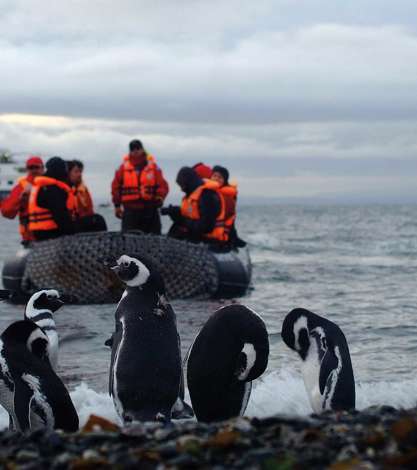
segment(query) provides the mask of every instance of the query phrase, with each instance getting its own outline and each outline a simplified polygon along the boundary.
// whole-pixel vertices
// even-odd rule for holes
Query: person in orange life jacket
[[[93,203],[90,193],[87,187],[84,183],[82,177],[84,166],[82,162],[78,160],[72,160],[67,162],[69,180],[70,184],[73,189],[76,202],[76,231],[80,232],[107,231],[106,223],[103,217],[99,214],[95,214]]]
[[[152,156],[147,154],[140,140],[133,140],[129,145],[129,154],[124,157],[124,161],[117,171],[112,183],[112,196],[116,217],[122,218],[122,231],[133,230],[140,230],[146,233],[161,234],[161,223],[158,209],[161,207],[169,191],[168,183],[164,178],[161,170],[156,164]]]
[[[238,237],[235,225],[237,198],[237,190],[236,186],[229,184],[229,171],[224,167],[219,165],[215,165],[212,170],[211,179],[219,184],[221,192],[225,201],[225,216],[226,226],[229,231],[229,242],[231,246],[242,247],[246,246],[246,242]]]
[[[196,164],[192,167],[199,177],[203,179],[210,179],[213,171],[211,167],[201,162]]]
[[[64,235],[75,233],[75,227],[73,213],[73,209],[75,206],[75,199],[72,191],[68,183],[68,176],[66,163],[61,157],[53,157],[46,162],[46,172],[44,176],[35,178],[29,201],[29,228],[33,234],[36,241],[45,240],[58,237]]]
[[[186,239],[193,242],[208,241],[207,235],[213,231],[222,208],[222,202],[218,193],[213,189],[205,188],[202,192],[198,202],[198,210],[199,216],[196,220],[184,215],[181,207],[177,206],[169,206],[160,211],[164,215],[169,215],[174,223],[167,234],[175,238]],[[183,202],[205,183],[191,167],[182,167],[179,172],[176,181],[185,195]],[[212,240],[215,243],[221,240]]]
[[[29,196],[35,176],[42,176],[44,169],[43,160],[37,156],[32,156],[27,159],[26,163],[27,175],[19,179],[9,195],[2,200],[1,211],[2,215],[7,218],[13,219],[19,214],[19,229],[22,239],[22,243],[26,244],[34,240],[33,234],[28,230],[28,208]]]

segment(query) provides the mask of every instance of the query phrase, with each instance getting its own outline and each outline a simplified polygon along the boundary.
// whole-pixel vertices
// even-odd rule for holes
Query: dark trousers
[[[76,225],[76,232],[90,232],[107,231],[107,226],[104,218],[99,214],[94,214],[92,215],[83,217],[77,220]]]
[[[139,230],[145,233],[161,234],[161,222],[159,213],[157,208],[133,209],[124,207],[124,210],[122,220],[122,231]]]

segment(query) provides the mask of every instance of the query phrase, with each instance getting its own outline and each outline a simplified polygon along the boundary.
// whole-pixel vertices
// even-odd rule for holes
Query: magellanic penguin
[[[251,382],[265,372],[268,363],[269,349],[268,334],[264,323],[260,316],[248,308],[242,305],[229,305],[218,310],[211,316],[196,337],[189,351],[187,366],[187,380],[193,409],[198,421],[211,422],[224,420],[243,414],[247,406],[251,390]]]
[[[355,383],[348,345],[344,334],[336,324],[320,316],[302,308],[298,308],[291,311],[284,319],[282,330],[282,337],[287,346],[298,353],[302,361],[302,374],[311,405],[315,413],[319,413],[325,410],[350,410],[355,408]]]
[[[32,321],[38,325],[46,334],[49,340],[47,351],[49,360],[54,370],[57,371],[59,341],[53,314],[64,305],[57,290],[49,289],[51,290],[42,290],[37,292],[32,295],[27,304],[25,310],[24,318]]]
[[[112,268],[126,285],[125,290],[115,312],[115,330],[111,342],[112,350],[109,383],[109,392],[113,399],[116,410],[123,422],[166,420],[171,419],[171,410],[179,395],[181,376],[181,359],[174,311],[167,300],[163,280],[147,259],[123,255],[117,261],[116,265]]]
[[[47,358],[48,337],[33,321],[23,320],[11,324],[2,334],[0,338],[0,402],[10,415],[14,428],[21,432],[28,432],[40,429],[60,429],[67,432],[74,432],[78,430],[79,421],[78,416],[67,390],[52,368]]]

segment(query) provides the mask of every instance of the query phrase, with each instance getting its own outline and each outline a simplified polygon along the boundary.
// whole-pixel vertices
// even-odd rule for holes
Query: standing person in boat
[[[204,180],[199,177],[193,168],[187,167],[182,167],[179,172],[176,181],[185,195],[183,198],[181,206],[170,206],[162,210],[162,213],[170,216],[173,223],[168,235],[175,238],[184,239],[194,242],[206,242],[218,246],[226,246],[228,241],[228,234],[225,228],[225,202],[223,197],[219,190],[219,186],[217,182],[210,180]]]
[[[146,233],[161,234],[161,223],[158,209],[161,207],[169,191],[169,187],[160,168],[156,164],[154,157],[146,152],[140,140],[132,140],[129,145],[130,153],[123,158],[123,163],[116,172],[112,184],[112,197],[115,208],[115,215],[122,220],[122,231],[135,230],[140,230]]]
[[[99,214],[94,213],[93,201],[90,193],[87,187],[84,183],[82,177],[84,165],[80,160],[72,160],[67,162],[69,180],[70,184],[73,189],[76,201],[76,232],[83,232],[106,231],[107,229],[106,223],[103,217]]]
[[[225,201],[225,229],[229,235],[229,245],[236,247],[245,247],[247,243],[238,237],[235,224],[237,213],[237,194],[238,196],[237,184],[229,182],[229,171],[224,167],[219,165],[213,166],[211,179],[219,184],[219,190],[223,196]]]
[[[67,166],[64,160],[59,157],[53,157],[46,162],[46,172],[44,176],[36,177],[30,194],[29,201],[28,215],[29,221],[29,230],[33,233],[35,240],[39,241],[58,237],[64,235],[75,233],[75,213],[76,203],[73,191],[69,185],[68,178]]]
[[[10,219],[14,219],[18,214],[19,218],[19,231],[22,238],[22,244],[25,245],[34,240],[34,238],[28,227],[28,209],[29,197],[33,182],[35,177],[40,176],[44,173],[44,165],[42,159],[38,156],[30,156],[26,162],[26,166],[27,172],[26,176],[21,177],[8,196],[2,200],[1,208],[1,212],[3,216]]]

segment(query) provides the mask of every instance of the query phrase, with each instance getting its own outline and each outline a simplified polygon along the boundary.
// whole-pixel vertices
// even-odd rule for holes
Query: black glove
[[[182,217],[180,207],[178,206],[169,205],[168,207],[165,207],[161,209],[161,215],[168,215],[171,219],[173,222],[177,222],[181,220]]]

